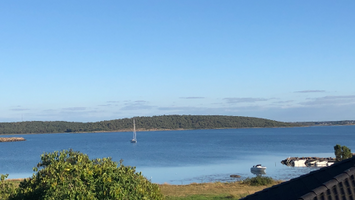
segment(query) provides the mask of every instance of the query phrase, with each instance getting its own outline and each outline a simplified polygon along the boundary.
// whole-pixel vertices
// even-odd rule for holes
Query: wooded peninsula
[[[197,129],[214,129],[237,128],[254,128],[277,127],[289,127],[300,126],[294,123],[288,123],[265,119],[250,117],[233,116],[211,115],[162,115],[164,116],[142,117],[134,117],[138,131],[161,130],[174,130]],[[70,133],[91,132],[124,131],[132,131],[133,125],[133,118],[126,118],[122,119],[96,122],[89,122],[85,123],[81,122],[51,121],[32,121],[20,122],[0,123],[0,134],[23,134],[46,133]]]
[[[163,116],[141,117],[127,118],[96,122],[77,122],[55,121],[33,121],[0,123],[0,134],[24,134],[47,133],[69,133],[92,132],[113,132],[132,131],[133,125],[133,119],[135,119],[138,132],[139,131],[166,130],[208,129],[246,128],[288,127],[311,126],[347,125],[355,125],[355,120],[337,121],[311,122],[294,122],[290,123],[260,118],[235,116],[213,115],[161,115]]]

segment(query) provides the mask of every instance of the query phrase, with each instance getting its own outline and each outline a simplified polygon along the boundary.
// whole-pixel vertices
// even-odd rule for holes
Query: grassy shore
[[[205,200],[226,199],[239,199],[241,198],[277,184],[281,183],[281,181],[275,181],[271,184],[263,186],[253,186],[246,184],[241,181],[226,183],[217,182],[213,183],[194,183],[187,185],[175,185],[163,184],[159,185],[160,189],[167,200]]]
[[[253,185],[243,183],[243,181],[235,181],[237,182],[224,183],[220,182],[208,183],[193,183],[186,185],[177,185],[163,184],[159,184],[159,187],[166,200],[208,200],[231,199],[239,199],[277,184],[281,183],[281,181],[274,181],[270,184],[261,186],[251,186]],[[14,183],[15,186],[18,187],[19,183],[24,179],[9,179],[8,181]]]

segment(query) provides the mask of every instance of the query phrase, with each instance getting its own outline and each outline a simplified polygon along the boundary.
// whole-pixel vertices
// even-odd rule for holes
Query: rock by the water
[[[0,137],[0,142],[13,142],[20,141],[24,141],[26,140],[22,137]]]
[[[230,177],[236,178],[240,178],[242,176],[238,175],[230,175]]]
[[[317,164],[315,163],[320,163],[322,162],[329,163],[331,164],[335,162],[335,159],[330,157],[329,158],[311,157],[289,157],[289,158],[282,160],[281,163],[288,166],[298,166],[298,164],[295,164],[302,161],[304,162],[302,162],[304,166],[313,166]]]

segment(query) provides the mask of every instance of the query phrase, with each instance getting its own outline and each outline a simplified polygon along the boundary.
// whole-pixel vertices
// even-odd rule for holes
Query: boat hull
[[[265,167],[260,164],[256,165],[255,164],[252,168],[251,166],[251,171],[265,171],[266,169],[266,167]]]
[[[258,168],[253,168],[252,166],[251,170],[254,171],[265,171],[266,169],[266,167]]]
[[[251,173],[252,173],[258,176],[261,176],[267,173],[265,171],[266,169],[266,167],[259,165],[255,166],[254,166],[250,168]]]
[[[253,169],[250,170],[252,174],[254,174],[258,176],[265,175],[266,174],[265,170],[251,170]]]

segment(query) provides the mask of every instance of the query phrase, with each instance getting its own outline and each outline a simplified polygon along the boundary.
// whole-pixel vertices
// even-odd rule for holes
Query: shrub
[[[351,149],[347,148],[349,147],[338,145],[340,144],[338,144],[334,146],[334,148],[336,159],[337,162],[347,159],[351,158],[353,156],[351,152]]]
[[[253,186],[262,186],[271,184],[275,182],[271,177],[256,176],[256,177],[251,178],[247,178],[242,182],[245,184],[247,184]]]
[[[8,199],[11,195],[15,195],[16,192],[15,187],[13,183],[5,180],[8,176],[8,174],[6,174],[6,175],[0,174],[0,199]]]
[[[86,154],[70,150],[64,150],[59,152],[41,154],[41,162],[34,168],[35,174],[30,178],[21,182],[19,186],[17,194],[12,197],[12,199],[24,199],[28,200],[35,199],[41,199],[45,200],[54,199],[119,199],[164,199],[157,185],[150,182],[140,173],[136,173],[134,167],[124,166],[121,160],[119,165],[108,158],[90,160]]]

